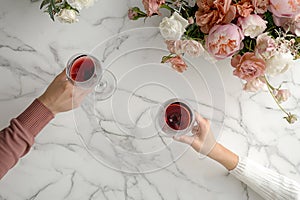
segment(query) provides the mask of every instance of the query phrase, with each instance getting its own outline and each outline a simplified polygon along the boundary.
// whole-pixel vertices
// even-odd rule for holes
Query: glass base
[[[114,93],[116,89],[117,82],[115,76],[110,71],[106,70],[105,70],[101,78],[98,83],[95,87],[94,92],[95,90],[96,99],[102,101],[107,99],[111,97]]]

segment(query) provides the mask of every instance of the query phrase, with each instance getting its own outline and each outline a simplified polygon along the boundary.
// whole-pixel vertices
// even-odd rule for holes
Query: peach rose
[[[244,56],[238,55],[234,56],[231,61],[231,64],[235,69],[233,73],[235,75],[242,79],[247,81],[251,81],[258,77],[264,75],[265,69],[266,68],[264,60],[256,57],[254,53],[250,52],[248,52],[243,55]]]
[[[195,15],[196,17],[196,23],[199,25],[202,32],[207,34],[214,25],[221,24],[227,24],[231,22],[235,17],[236,13],[236,7],[233,5],[231,5],[232,0],[197,0],[198,10]]]
[[[154,13],[159,14],[159,9],[161,5],[165,3],[165,0],[143,0],[142,2],[146,11],[148,16],[152,16]]]
[[[187,65],[186,64],[183,60],[181,56],[174,56],[176,57],[172,57],[165,61],[167,63],[171,63],[173,69],[174,69],[178,72],[182,73],[183,72],[187,69]]]
[[[183,49],[182,48],[182,41],[180,40],[166,40],[165,42],[167,45],[167,47],[170,53],[179,55],[184,53]]]
[[[242,0],[235,5],[236,6],[237,14],[243,17],[247,17],[253,12],[254,8],[251,2],[251,0]]]

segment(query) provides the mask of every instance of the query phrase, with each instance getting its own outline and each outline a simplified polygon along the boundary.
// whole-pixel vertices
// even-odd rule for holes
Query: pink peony
[[[235,69],[233,73],[235,75],[242,79],[247,81],[251,81],[260,76],[264,75],[265,68],[266,68],[264,60],[256,57],[254,53],[246,52],[243,56],[239,55],[234,56],[231,61],[231,64]]]
[[[291,32],[292,32],[298,36],[299,38],[300,36],[300,12],[299,14],[295,15],[293,19],[292,18],[291,27]]]
[[[297,14],[291,18],[279,17],[273,15],[273,20],[275,24],[275,25],[280,26],[286,31],[290,31],[298,36],[300,36],[300,13]]]
[[[290,91],[286,89],[279,89],[281,90],[276,90],[275,93],[275,97],[279,103],[281,103],[287,101],[288,99],[291,95]]]
[[[275,16],[279,17],[283,17],[290,18],[294,16],[295,14],[299,13],[300,9],[300,1],[298,0],[284,0],[286,1],[280,0],[270,0],[270,10]]]
[[[276,26],[280,26],[284,28],[284,30],[287,30],[288,29],[290,25],[289,25],[291,21],[291,18],[282,17],[278,17],[274,15],[273,16],[273,20]]]
[[[238,20],[238,24],[242,29],[243,32],[245,36],[249,36],[252,38],[254,38],[264,32],[267,27],[267,25],[266,27],[267,21],[263,20],[259,15],[253,14],[246,17],[239,17]]]
[[[185,71],[187,69],[187,65],[186,64],[183,60],[181,56],[174,56],[176,57],[172,57],[165,61],[167,63],[171,63],[172,67],[172,68],[181,73]]]
[[[196,22],[200,27],[201,31],[204,33],[209,33],[210,29],[215,25],[220,24],[227,24],[231,22],[235,17],[236,13],[236,8],[233,4],[231,6],[232,0],[197,0],[198,10],[195,15],[196,17]]]
[[[262,77],[258,77],[254,79],[250,81],[249,81],[245,84],[244,85],[243,90],[250,92],[256,92],[260,90],[265,84],[264,79],[263,81]]]
[[[267,34],[269,33],[265,33],[260,35],[259,35],[256,40],[255,53],[255,55],[259,58],[263,58],[261,59],[267,60],[271,58],[271,57],[275,55],[276,51],[276,42],[272,37]]]
[[[252,0],[252,4],[254,7],[254,12],[257,14],[264,14],[267,10],[270,3],[270,0]]]
[[[210,31],[208,36],[206,40],[206,48],[209,53],[217,59],[223,59],[231,56],[241,49],[243,44],[242,41],[244,38],[243,34],[240,28],[234,24],[228,24],[224,25],[217,25],[213,27]]]
[[[165,3],[165,0],[143,0],[142,2],[146,11],[148,16],[152,16],[154,13],[159,14],[159,9],[161,5]]]

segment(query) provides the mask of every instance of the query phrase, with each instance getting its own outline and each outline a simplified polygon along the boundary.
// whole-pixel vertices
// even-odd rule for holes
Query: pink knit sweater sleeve
[[[20,157],[24,156],[27,153],[34,142],[34,137],[48,124],[50,120],[54,118],[53,113],[36,98],[31,105],[21,114],[16,118],[11,120],[10,125],[6,128],[0,131],[0,179],[16,164]]]

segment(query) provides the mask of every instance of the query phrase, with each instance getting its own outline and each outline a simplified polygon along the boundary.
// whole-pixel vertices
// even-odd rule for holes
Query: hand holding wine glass
[[[74,93],[74,86],[71,82],[67,80],[66,71],[65,69],[64,71],[59,74],[52,82],[48,87],[44,93],[38,98],[54,115],[60,112],[63,112],[71,110],[74,108],[76,108],[80,105],[84,98],[91,90],[87,90],[79,88]]]
[[[204,155],[207,155],[212,150],[216,143],[215,137],[214,136],[210,129],[210,124],[209,120],[204,118],[197,112],[195,112],[195,118],[197,125],[194,126],[191,131],[193,135],[192,136],[186,135],[174,136],[173,138],[178,141],[191,145],[194,149],[195,151],[199,152]]]
[[[174,136],[173,138],[178,141],[188,144],[192,146],[194,150],[204,155],[206,155],[210,158],[218,162],[223,165],[226,169],[230,170],[234,169],[237,165],[239,160],[237,155],[217,142],[210,128],[210,123],[208,119],[204,118],[197,112],[195,112],[195,120],[196,118],[197,125],[193,127],[192,131],[193,135],[191,136],[186,135]]]

